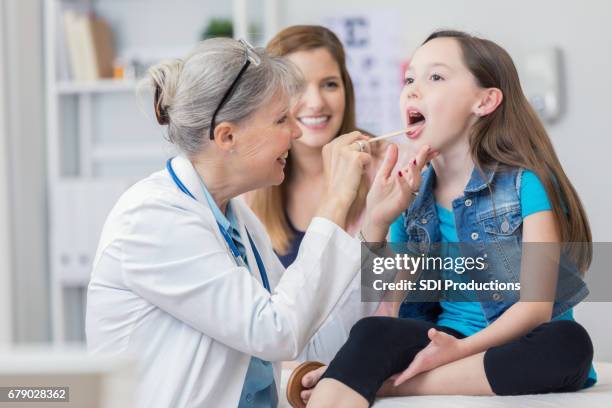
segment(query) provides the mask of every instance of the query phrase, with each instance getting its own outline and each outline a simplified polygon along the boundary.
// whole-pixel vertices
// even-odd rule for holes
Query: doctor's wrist
[[[346,220],[349,208],[350,208],[351,202],[347,202],[337,197],[328,197],[324,197],[315,215],[316,216],[322,217],[327,219],[339,226],[340,228],[345,229],[346,225]]]
[[[367,242],[376,243],[380,243],[385,241],[389,226],[370,222],[366,219],[360,232],[360,238]]]

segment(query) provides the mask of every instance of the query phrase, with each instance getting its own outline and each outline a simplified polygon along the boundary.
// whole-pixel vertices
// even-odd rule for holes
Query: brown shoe
[[[293,370],[288,380],[286,394],[289,404],[294,408],[305,408],[306,406],[300,395],[302,390],[304,390],[302,383],[302,379],[306,374],[325,365],[315,361],[308,361],[301,364]]]

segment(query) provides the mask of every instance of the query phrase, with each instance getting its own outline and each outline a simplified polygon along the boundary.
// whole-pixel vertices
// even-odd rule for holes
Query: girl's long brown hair
[[[266,48],[269,53],[276,56],[285,56],[294,52],[312,50],[318,48],[326,48],[338,65],[345,93],[345,112],[338,133],[340,135],[356,130],[355,101],[353,84],[346,66],[345,53],[342,44],[336,35],[325,27],[313,25],[295,25],[282,30],[271,39]],[[285,181],[281,185],[264,188],[248,194],[247,199],[249,205],[265,226],[270,237],[275,251],[280,254],[286,254],[289,243],[293,236],[286,214],[285,208],[287,200],[287,186],[291,177],[292,169],[291,151],[285,167]],[[355,201],[349,210],[348,222],[354,221],[358,218],[365,203],[368,188],[364,178]]]
[[[459,44],[462,51],[464,62],[476,79],[480,87],[487,88],[499,88],[503,94],[503,100],[495,111],[479,119],[473,128],[469,143],[472,157],[479,169],[500,165],[524,168],[533,171],[541,180],[549,197],[561,236],[562,242],[568,243],[568,253],[581,272],[589,268],[592,257],[592,238],[588,220],[582,204],[576,191],[564,171],[555,152],[549,137],[543,125],[522,91],[517,70],[510,56],[503,48],[491,41],[479,38],[460,31],[443,30],[435,32],[428,37],[423,44],[437,38],[454,38]]]

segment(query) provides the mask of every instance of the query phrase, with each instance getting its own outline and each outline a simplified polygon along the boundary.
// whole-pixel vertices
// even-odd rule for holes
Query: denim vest
[[[470,179],[464,191],[464,196],[453,200],[452,205],[459,242],[468,243],[473,252],[472,256],[481,256],[487,259],[486,269],[478,272],[484,281],[518,282],[521,261],[522,225],[520,194],[520,183],[523,169],[513,168],[501,170],[494,168],[479,170],[475,167]],[[427,251],[429,244],[440,242],[439,224],[433,191],[435,183],[435,172],[430,164],[422,176],[422,181],[418,195],[410,206],[401,216],[409,244],[416,245],[420,251]],[[554,303],[552,317],[558,317],[584,299],[589,293],[576,268],[570,283],[558,288],[557,299],[563,300]],[[479,301],[488,324],[496,320],[502,313],[519,300],[519,293],[516,291],[492,292],[491,300]],[[421,302],[405,299],[401,306],[399,316],[422,319],[435,323],[441,310],[438,302]]]

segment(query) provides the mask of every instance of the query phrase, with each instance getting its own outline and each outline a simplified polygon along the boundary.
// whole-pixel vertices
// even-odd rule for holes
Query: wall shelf
[[[56,86],[57,93],[64,95],[77,94],[100,93],[132,92],[136,91],[138,80],[126,80],[104,79],[100,80],[87,82],[65,81],[58,82]]]
[[[274,31],[278,29],[278,0],[233,0],[229,3],[210,0],[185,0],[170,8],[165,0],[147,0],[145,9],[142,0],[44,0],[44,26],[47,138],[47,157],[49,206],[49,254],[53,342],[60,345],[66,342],[83,342],[86,292],[97,245],[104,221],[118,198],[131,184],[164,167],[165,159],[177,153],[164,137],[164,130],[156,123],[146,91],[139,98],[137,94],[138,79],[104,79],[86,82],[70,80],[66,46],[62,47],[65,11],[70,8],[78,12],[92,11],[111,25],[117,57],[125,62],[140,58],[140,62],[155,60],[180,56],[197,43],[203,28],[211,17],[224,17],[234,20],[235,33],[245,36],[254,9],[264,13],[262,25]]]
[[[86,291],[99,238],[105,219],[120,195],[133,183],[162,168],[166,158],[176,154],[164,138],[164,130],[158,126],[149,104],[147,91],[139,98],[137,94],[138,79],[103,79],[85,82],[71,80],[67,46],[64,31],[64,12],[69,9],[80,13],[92,11],[108,23],[113,33],[116,56],[124,62],[140,56],[145,63],[148,49],[158,50],[152,61],[172,57],[171,52],[193,47],[199,39],[199,34],[209,18],[223,16],[231,19],[233,3],[196,0],[185,0],[169,10],[164,0],[148,0],[143,16],[144,3],[139,0],[106,1],[76,0],[44,0],[45,65],[48,167],[49,254],[53,342],[60,345],[66,342],[81,342],[85,340],[84,326]],[[165,30],[158,29],[164,24]]]

